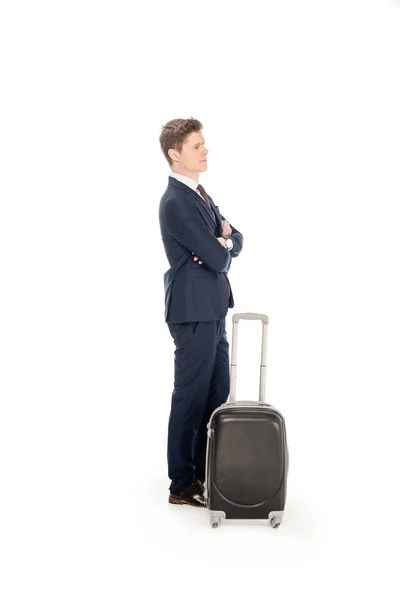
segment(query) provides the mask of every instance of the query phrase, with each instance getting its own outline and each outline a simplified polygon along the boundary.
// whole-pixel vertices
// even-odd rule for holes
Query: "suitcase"
[[[285,422],[281,413],[265,401],[266,363],[267,333],[269,320],[267,315],[254,313],[233,314],[232,345],[230,372],[230,392],[228,400],[212,412],[207,427],[207,437],[205,496],[210,515],[211,527],[216,528],[221,524],[223,519],[269,519],[270,525],[275,529],[281,524],[285,507],[288,466],[288,453]],[[259,401],[236,401],[236,380],[238,325],[240,320],[262,320],[262,341],[259,392]]]

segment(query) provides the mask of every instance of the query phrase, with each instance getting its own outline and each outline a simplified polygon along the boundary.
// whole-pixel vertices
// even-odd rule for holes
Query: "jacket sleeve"
[[[232,235],[228,237],[232,238],[233,246],[230,252],[232,257],[232,258],[237,257],[240,253],[243,247],[243,235],[230,223],[229,223],[232,230]],[[222,220],[226,220],[224,216],[221,215]]]
[[[231,254],[229,250],[225,248],[211,232],[204,221],[195,205],[191,203],[184,203],[174,199],[168,203],[165,214],[167,225],[173,237],[188,250],[196,255],[209,268],[217,272],[225,272],[229,266],[231,261]]]

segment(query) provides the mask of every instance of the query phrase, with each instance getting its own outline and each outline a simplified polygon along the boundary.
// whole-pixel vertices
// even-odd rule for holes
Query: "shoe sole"
[[[184,500],[180,498],[176,498],[169,496],[169,500],[168,498],[169,503],[177,505],[181,505],[185,504],[198,508],[206,508],[206,505],[202,505],[189,502],[191,501]]]

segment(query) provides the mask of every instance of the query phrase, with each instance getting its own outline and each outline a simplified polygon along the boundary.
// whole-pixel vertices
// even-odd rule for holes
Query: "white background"
[[[394,0],[297,0],[233,2],[80,2],[3,2],[0,15],[1,95],[1,216],[0,220],[1,346],[0,493],[1,599],[33,599],[222,598],[267,597],[329,599],[367,594],[398,599],[398,487],[399,321],[400,9]],[[229,272],[236,305],[227,315],[228,340],[234,312],[263,312],[269,315],[267,397],[286,417],[291,462],[285,522],[276,532],[264,522],[225,522],[217,531],[209,528],[208,511],[169,505],[166,454],[167,425],[173,382],[173,341],[164,320],[163,274],[168,268],[159,230],[158,209],[170,170],[157,142],[163,123],[177,117],[200,119],[209,152],[208,170],[200,180],[227,219],[244,234],[244,247]],[[257,323],[243,323],[239,332],[238,398],[257,397],[260,330]]]

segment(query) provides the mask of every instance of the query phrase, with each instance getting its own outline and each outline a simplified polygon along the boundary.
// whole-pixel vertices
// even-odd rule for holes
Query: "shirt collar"
[[[198,193],[197,187],[199,184],[199,182],[193,179],[175,172],[171,171],[169,175],[175,178],[179,181],[185,184]]]

